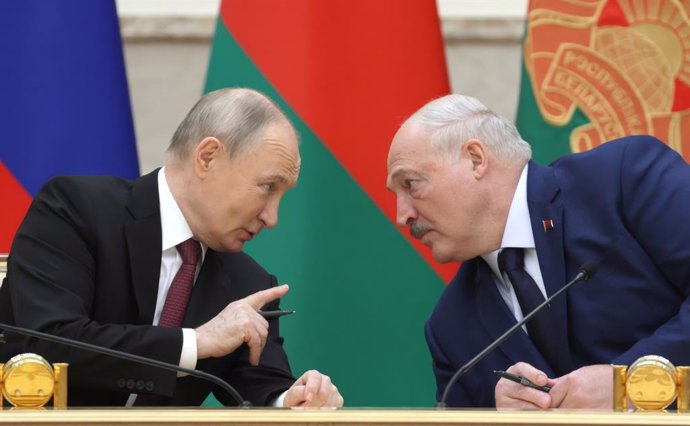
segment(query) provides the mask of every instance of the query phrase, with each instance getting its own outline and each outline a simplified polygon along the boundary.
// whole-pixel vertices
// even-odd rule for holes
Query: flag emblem
[[[553,127],[568,127],[570,152],[582,152],[615,138],[639,134],[651,134],[664,141],[688,160],[690,156],[690,34],[690,19],[681,2],[670,0],[589,0],[578,2],[546,1],[531,1],[524,47],[524,61],[538,111],[545,123]]]

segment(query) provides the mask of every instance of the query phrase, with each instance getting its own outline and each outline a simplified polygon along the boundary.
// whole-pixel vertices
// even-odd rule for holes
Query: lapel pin
[[[546,232],[553,229],[555,225],[554,226],[554,221],[550,219],[543,219],[542,222],[544,229],[545,233]]]

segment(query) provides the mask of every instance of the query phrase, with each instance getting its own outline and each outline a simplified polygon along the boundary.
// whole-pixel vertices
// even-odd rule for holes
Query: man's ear
[[[488,165],[488,161],[489,159],[487,150],[484,144],[479,139],[470,139],[462,146],[462,156],[470,160],[472,166],[473,176],[477,179],[481,179],[486,172]]]
[[[214,137],[206,137],[196,147],[194,151],[194,167],[196,174],[200,177],[204,177],[222,156],[226,155],[224,147],[220,141]]]

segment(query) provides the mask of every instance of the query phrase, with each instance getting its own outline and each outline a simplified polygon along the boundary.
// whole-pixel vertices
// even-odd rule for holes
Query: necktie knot
[[[524,249],[520,248],[505,248],[500,251],[498,258],[498,264],[499,268],[502,273],[506,273],[509,271],[513,271],[525,268],[524,267]]]
[[[183,264],[190,265],[196,265],[198,261],[201,252],[201,248],[199,242],[191,238],[177,245],[176,247],[179,253],[182,258]]]

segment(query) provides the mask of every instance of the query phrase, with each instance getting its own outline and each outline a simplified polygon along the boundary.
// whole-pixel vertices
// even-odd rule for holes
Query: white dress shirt
[[[181,256],[176,248],[178,244],[194,236],[170,190],[165,177],[165,166],[158,171],[158,192],[160,208],[162,240],[161,265],[156,303],[152,325],[158,325],[168,292],[175,276],[181,267],[183,262]],[[180,367],[191,369],[196,368],[197,356],[196,334],[194,329],[182,328],[183,342],[179,363]],[[201,258],[197,263],[195,278],[197,278],[206,253],[207,247],[200,243],[202,251]],[[137,394],[131,394],[126,405],[132,407]],[[178,372],[178,378],[187,374]]]
[[[170,190],[165,177],[165,166],[159,170],[158,179],[162,240],[162,246],[161,265],[156,305],[152,325],[158,325],[167,295],[173,280],[182,265],[183,261],[181,256],[176,248],[177,245],[194,236]],[[197,360],[196,335],[194,329],[183,329],[183,346],[179,366],[194,370]],[[201,243],[201,258],[198,262],[195,273],[195,282],[198,275],[208,247]],[[180,372],[177,376],[184,375]]]
[[[152,325],[158,325],[167,295],[173,280],[183,263],[182,258],[176,248],[178,244],[192,238],[193,234],[170,190],[165,175],[165,166],[158,171],[158,189],[160,208],[162,239],[161,265],[156,305]],[[180,367],[191,369],[196,368],[197,356],[196,334],[194,329],[183,328],[183,344],[179,363]],[[195,282],[197,278],[207,251],[207,246],[200,243],[202,251],[201,258],[197,264],[195,275]],[[285,391],[274,400],[272,406],[282,407],[287,391]],[[136,398],[136,394],[131,394],[126,405],[132,406]],[[178,373],[178,378],[187,374]]]
[[[502,248],[523,248],[525,269],[532,277],[542,293],[546,298],[546,292],[537,256],[527,201],[527,177],[528,165],[524,166],[512,200],[500,249],[481,256],[487,263],[493,272],[494,280],[501,295],[507,305],[511,310],[517,321],[521,320],[524,316],[511,283],[507,276],[501,274],[498,265],[498,254]],[[524,325],[523,330],[527,331]]]

